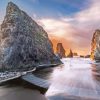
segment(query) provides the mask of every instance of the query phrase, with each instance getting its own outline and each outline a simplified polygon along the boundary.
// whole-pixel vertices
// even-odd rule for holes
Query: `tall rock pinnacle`
[[[65,58],[66,57],[64,48],[62,44],[63,43],[58,43],[57,46],[56,50],[58,50],[56,52],[60,58]]]
[[[57,63],[61,63],[59,59],[55,56],[52,48],[52,44],[48,37],[48,36],[45,30],[40,26],[30,17],[23,11],[18,8],[14,3],[10,2],[9,1],[6,11],[6,15],[2,24],[1,23],[0,38],[0,68],[11,69],[20,68],[20,69],[33,67],[40,64],[49,64],[53,63],[53,64]]]
[[[93,35],[91,46],[91,58],[97,60],[99,60],[100,62],[100,30],[96,30],[94,34]]]
[[[18,12],[16,13],[20,12],[20,10],[14,3],[10,2],[9,1],[6,11],[7,14],[15,13]]]

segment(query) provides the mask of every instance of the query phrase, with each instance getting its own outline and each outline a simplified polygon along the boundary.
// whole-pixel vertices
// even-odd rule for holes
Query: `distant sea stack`
[[[73,55],[74,56],[78,56],[78,53],[74,52]]]
[[[100,61],[100,30],[96,30],[94,34],[93,35],[91,46],[91,57],[92,59]]]
[[[56,51],[57,55],[61,58],[65,58],[66,57],[65,52],[65,50],[62,44],[63,43],[58,43],[57,46]]]
[[[0,68],[10,69],[14,69],[19,68],[19,69],[30,68],[36,66],[37,66],[40,64],[60,64],[61,62],[54,54],[51,41],[49,39],[47,34],[45,30],[40,26],[30,17],[23,11],[18,8],[14,3],[10,2],[9,2],[7,7],[6,10],[6,14],[2,24],[1,23],[0,36]]]
[[[67,57],[73,57],[73,53],[71,49],[70,49],[69,53]]]

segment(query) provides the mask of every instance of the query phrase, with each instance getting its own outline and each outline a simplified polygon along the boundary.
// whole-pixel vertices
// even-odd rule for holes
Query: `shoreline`
[[[1,72],[0,75],[0,83],[1,83],[15,79],[16,79],[29,73],[40,70],[47,69],[45,68],[57,67],[62,64],[42,64],[44,65],[39,65],[39,66],[34,68],[31,70],[19,72],[15,71],[11,71],[7,72],[9,71]]]

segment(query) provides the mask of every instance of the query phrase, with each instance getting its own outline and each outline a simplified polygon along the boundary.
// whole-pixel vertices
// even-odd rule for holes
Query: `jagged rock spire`
[[[13,2],[9,2],[7,6],[6,13],[7,14],[16,13],[14,12],[19,12],[20,10],[17,5],[16,6]]]
[[[57,48],[56,49],[57,51],[56,52],[60,58],[65,58],[66,57],[65,52],[65,50],[62,44],[63,43],[57,43]]]
[[[54,54],[51,41],[49,39],[47,34],[45,30],[40,26],[30,17],[23,11],[18,8],[14,3],[10,2],[9,1],[6,11],[6,15],[3,22],[1,26],[0,41],[1,39],[0,46],[0,68],[11,69],[22,69],[31,68],[40,64],[62,63],[60,61]]]
[[[100,62],[100,30],[98,28],[94,33],[92,38],[91,47],[91,58],[97,60],[99,60]]]
[[[73,53],[71,49],[70,48],[69,55],[68,53],[67,57],[73,57]]]

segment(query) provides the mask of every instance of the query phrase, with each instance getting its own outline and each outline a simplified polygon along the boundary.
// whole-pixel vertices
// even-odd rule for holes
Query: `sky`
[[[18,5],[20,9],[24,10],[29,16],[30,16],[48,32],[49,37],[53,43],[54,50],[55,50],[57,43],[60,42],[62,43],[66,51],[68,52],[69,49],[72,49],[73,52],[76,52],[81,55],[86,55],[90,53],[92,36],[96,29],[100,29],[100,0],[0,0],[0,24],[1,24],[5,15],[7,3],[10,1],[11,1]]]

